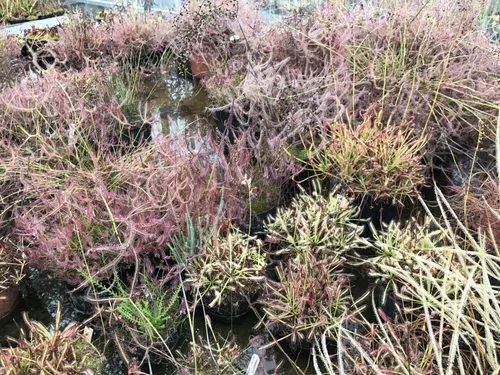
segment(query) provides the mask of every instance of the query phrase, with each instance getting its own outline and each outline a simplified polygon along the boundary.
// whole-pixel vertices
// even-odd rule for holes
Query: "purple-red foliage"
[[[86,262],[94,275],[104,277],[120,262],[131,262],[148,254],[163,256],[166,245],[173,235],[184,229],[187,215],[206,217],[218,216],[220,201],[224,200],[221,222],[245,216],[245,201],[232,195],[231,187],[222,188],[228,183],[228,175],[223,168],[228,164],[218,163],[223,157],[210,150],[193,151],[188,149],[184,138],[177,136],[159,138],[155,144],[123,155],[112,154],[107,157],[92,156],[96,159],[89,168],[53,160],[41,160],[45,167],[38,171],[29,158],[19,158],[7,167],[9,171],[17,169],[23,186],[23,195],[27,197],[26,201],[14,208],[15,219],[12,233],[21,241],[23,250],[28,254],[31,263],[39,267],[52,269],[69,277],[75,277],[71,272],[76,269],[85,269]]]
[[[99,59],[104,59],[110,62],[117,61],[127,64],[132,64],[133,68],[138,68],[138,58],[143,63],[147,62],[155,56],[155,59],[163,54],[173,37],[174,28],[170,17],[164,18],[149,14],[140,14],[132,12],[121,13],[113,11],[106,15],[105,19],[101,21],[83,17],[80,13],[69,18],[69,22],[57,28],[59,38],[48,42],[47,48],[56,59],[56,63],[62,64],[79,69],[89,66],[91,62],[95,62]]]
[[[22,71],[25,64],[23,62],[20,58],[21,49],[19,44],[14,35],[11,35],[0,33],[0,88],[2,88],[5,84],[14,80],[19,76]]]
[[[225,147],[227,140],[215,140],[207,136],[185,136],[181,133],[161,136],[133,147],[120,139],[119,133],[125,121],[121,106],[111,94],[105,71],[98,72],[88,68],[78,72],[65,73],[50,69],[42,77],[29,78],[0,93],[0,126],[3,170],[1,182],[15,185],[15,192],[8,202],[15,218],[11,230],[33,266],[54,270],[74,281],[79,281],[74,269],[86,269],[86,263],[97,277],[106,277],[120,263],[128,263],[150,254],[161,256],[170,238],[185,228],[186,216],[209,218],[211,223],[217,215],[221,224],[232,222],[243,223],[248,213],[248,190],[242,185],[251,157],[249,149],[244,147],[244,135],[234,145]],[[265,171],[267,179],[284,172],[274,169]],[[194,142],[198,148],[193,150],[188,146]]]
[[[412,121],[416,134],[429,132],[433,135],[427,147],[431,151],[441,150],[448,144],[458,143],[467,146],[483,129],[486,135],[485,140],[492,136],[496,122],[496,104],[500,99],[497,88],[500,81],[500,76],[497,71],[498,59],[494,46],[483,33],[474,26],[474,3],[442,7],[431,5],[425,7],[401,4],[383,10],[369,5],[351,10],[329,2],[324,6],[308,13],[294,13],[283,22],[261,29],[261,34],[254,38],[252,34],[245,39],[246,54],[229,53],[223,64],[212,64],[211,74],[204,82],[217,110],[222,109],[233,113],[239,124],[251,130],[248,137],[250,146],[258,151],[261,144],[270,143],[274,145],[299,143],[299,136],[313,126],[354,118],[373,103],[381,103],[384,123]],[[206,62],[213,58],[213,54],[198,47]]]

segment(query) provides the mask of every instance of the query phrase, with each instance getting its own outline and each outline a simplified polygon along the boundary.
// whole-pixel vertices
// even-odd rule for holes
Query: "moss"
[[[77,362],[81,363],[81,367],[84,371],[89,370],[95,375],[102,375],[102,362],[100,358],[95,347],[90,344],[82,338],[76,340],[73,346],[77,357]]]

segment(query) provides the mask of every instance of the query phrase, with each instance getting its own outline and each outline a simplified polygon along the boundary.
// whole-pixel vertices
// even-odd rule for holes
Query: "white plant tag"
[[[258,366],[260,362],[260,358],[257,354],[253,354],[250,360],[249,365],[246,372],[246,375],[255,375],[258,368]]]

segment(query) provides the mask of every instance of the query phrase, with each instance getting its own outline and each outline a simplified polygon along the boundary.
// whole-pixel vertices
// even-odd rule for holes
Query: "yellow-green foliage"
[[[287,254],[293,257],[297,263],[302,263],[309,253],[319,258],[336,256],[360,244],[360,235],[364,228],[358,224],[359,209],[352,205],[352,200],[334,189],[326,197],[322,195],[318,185],[311,194],[303,193],[295,197],[289,208],[278,208],[276,216],[267,223],[268,237],[271,242],[279,242],[277,254]]]
[[[36,321],[29,320],[25,313],[24,318],[28,331],[28,335],[22,330],[19,339],[15,341],[15,346],[0,350],[0,368],[5,372],[1,374],[16,375],[34,374],[45,375],[63,374],[72,375],[82,375],[87,374],[100,375],[102,364],[99,358],[100,354],[94,346],[88,342],[80,331],[80,327],[75,323],[71,323],[64,328],[61,327],[61,308],[58,304],[55,325],[49,328]]]
[[[25,263],[20,252],[14,243],[13,243],[7,239],[0,239],[0,292],[11,285],[15,285],[19,283],[24,276],[24,269]]]
[[[321,173],[331,176],[349,189],[353,193],[370,195],[375,198],[390,199],[394,201],[399,201],[406,196],[415,196],[418,187],[426,182],[426,166],[421,162],[428,136],[414,136],[411,124],[394,125],[382,123],[380,115],[372,106],[364,116],[363,122],[357,125],[340,122],[336,122],[320,130],[322,138],[316,145],[312,145],[310,149],[310,162],[313,168]]]
[[[231,230],[225,235],[219,234],[209,237],[197,254],[190,259],[187,266],[189,275],[186,281],[193,283],[194,287],[211,298],[210,306],[220,305],[225,294],[235,292],[243,296],[250,296],[259,288],[259,284],[263,281],[266,264],[261,241],[255,237],[247,235],[239,230]]]

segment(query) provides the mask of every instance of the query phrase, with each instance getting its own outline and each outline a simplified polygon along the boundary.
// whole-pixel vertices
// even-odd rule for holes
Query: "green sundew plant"
[[[99,352],[87,339],[80,330],[80,326],[73,322],[63,328],[61,324],[61,307],[59,302],[58,304],[54,327],[46,327],[39,322],[30,320],[25,313],[23,317],[28,330],[27,334],[21,329],[20,339],[14,340],[14,345],[5,349],[0,349],[0,366],[2,374],[17,375],[33,374],[48,375],[58,374],[79,375],[93,374],[100,375],[102,367],[101,357]]]
[[[329,257],[335,258],[349,250],[361,245],[360,236],[364,227],[359,225],[359,209],[352,204],[352,200],[338,191],[335,187],[326,197],[322,195],[320,185],[316,184],[311,194],[304,192],[293,198],[292,202],[288,208],[278,208],[276,215],[265,224],[268,235],[268,241],[278,243],[278,249],[275,251],[276,255],[284,255],[291,256],[297,264],[307,261],[310,255],[320,258]]]
[[[204,298],[210,300],[209,306],[213,307],[221,304],[227,296],[236,295],[251,298],[255,292],[259,290],[264,279],[264,272],[266,267],[265,254],[262,249],[262,241],[253,236],[248,235],[238,229],[232,228],[227,230],[226,234],[219,232],[215,235],[206,239],[201,248],[196,249],[196,254],[186,260],[188,276],[185,282],[193,284],[194,290],[199,290]]]
[[[25,262],[20,251],[18,249],[13,242],[8,239],[1,239],[0,246],[0,292],[13,285],[18,285],[25,276]]]
[[[267,292],[261,301],[264,312],[262,323],[270,330],[278,333],[282,338],[277,341],[288,338],[294,343],[312,343],[321,336],[322,332],[328,327],[336,324],[346,314],[355,310],[353,299],[349,292],[350,284],[348,275],[340,273],[338,264],[334,262],[329,263],[321,262],[310,256],[305,263],[294,264],[290,259],[286,267],[280,265],[277,269],[278,283],[266,280]]]
[[[401,203],[403,198],[415,196],[418,188],[426,182],[426,167],[422,160],[428,136],[415,136],[409,123],[397,126],[383,123],[379,113],[373,106],[366,111],[362,124],[354,125],[337,122],[320,129],[321,140],[309,147],[309,162],[315,171],[336,179],[353,193],[371,196],[376,199],[385,199]]]
[[[421,199],[422,204],[436,229],[444,233],[444,238],[438,242],[425,240],[424,235],[419,243],[426,243],[426,251],[413,251],[407,249],[412,264],[418,265],[418,273],[414,267],[409,267],[407,259],[397,262],[387,262],[379,266],[392,275],[392,279],[405,286],[400,295],[406,297],[402,304],[398,302],[396,307],[406,321],[390,322],[380,312],[376,314],[377,325],[374,332],[369,332],[366,336],[354,333],[342,328],[337,331],[338,354],[335,360],[328,355],[328,348],[321,344],[315,349],[317,373],[322,373],[319,366],[323,364],[329,374],[406,374],[410,375],[426,373],[438,374],[477,375],[498,373],[500,366],[497,348],[500,344],[500,306],[498,302],[500,293],[497,283],[500,273],[498,247],[489,248],[487,238],[492,232],[474,236],[461,221],[441,191],[436,188],[437,203],[440,210],[439,222]],[[354,355],[365,366],[362,371],[355,372],[345,363],[348,352],[351,359]],[[401,329],[412,326],[413,330],[407,331],[406,338],[401,337]],[[376,297],[372,295],[373,310],[377,312]],[[375,340],[376,346],[372,352],[370,340]],[[410,341],[418,344],[405,347]],[[372,261],[380,263],[380,259]]]
[[[30,20],[36,19],[39,17],[51,14],[62,10],[59,1],[51,0],[0,0],[0,22],[8,22],[24,18]]]
[[[390,279],[391,277],[390,268],[397,264],[399,266],[404,267],[418,275],[422,270],[422,264],[416,261],[415,257],[429,257],[433,255],[433,250],[445,237],[446,233],[438,229],[433,231],[431,228],[431,219],[426,217],[423,224],[419,224],[414,217],[405,225],[392,221],[388,224],[382,223],[383,229],[378,232],[371,223],[371,228],[373,235],[373,241],[372,245],[376,252],[377,256],[367,261],[375,267],[370,275]],[[367,245],[371,245],[369,241],[365,240]]]
[[[179,358],[179,374],[182,375],[198,374],[203,375],[216,375],[220,374],[237,375],[241,375],[241,370],[236,365],[241,353],[241,348],[235,341],[234,337],[223,338],[215,334],[210,320],[209,316],[205,315],[205,319],[207,331],[207,337],[198,336],[196,341],[192,341],[187,355],[177,351]]]
[[[389,293],[396,298],[410,303],[413,308],[417,308],[413,300],[405,295],[411,281],[427,287],[429,292],[436,298],[440,298],[434,287],[434,282],[445,275],[439,268],[449,263],[449,258],[452,254],[451,249],[447,248],[445,244],[446,232],[440,229],[432,228],[431,219],[427,216],[421,225],[413,217],[407,224],[403,225],[394,221],[384,225],[379,232],[371,225],[373,236],[373,242],[365,241],[367,246],[372,246],[376,252],[376,256],[361,262],[369,267],[368,276],[376,278],[376,282],[383,286],[382,302],[384,305]],[[405,271],[405,277],[401,278],[401,270]],[[436,247],[441,250],[436,252]]]

